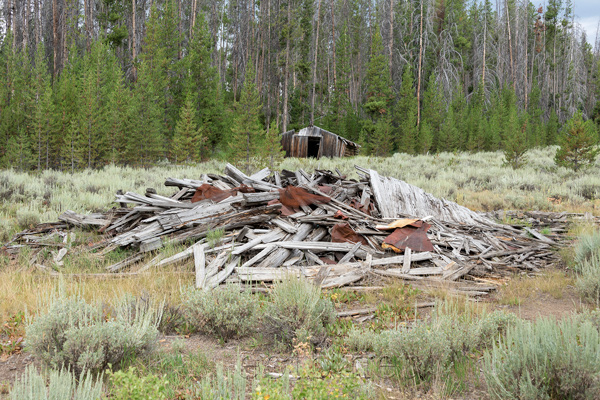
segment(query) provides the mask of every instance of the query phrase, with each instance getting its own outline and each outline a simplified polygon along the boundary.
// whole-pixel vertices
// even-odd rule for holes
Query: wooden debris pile
[[[10,252],[24,245],[41,248],[48,242],[48,235],[65,235],[67,226],[89,227],[104,234],[105,240],[92,248],[104,254],[121,247],[136,249],[133,255],[107,268],[107,273],[133,274],[194,259],[197,288],[212,288],[229,281],[259,284],[278,280],[289,274],[305,277],[324,288],[340,287],[352,284],[366,286],[380,284],[384,276],[398,278],[420,287],[435,286],[441,284],[453,291],[479,296],[495,288],[495,280],[519,270],[534,271],[559,261],[552,248],[561,245],[532,227],[522,227],[499,224],[489,217],[443,199],[438,199],[418,188],[396,179],[380,176],[376,171],[357,167],[359,180],[348,179],[339,172],[317,170],[310,174],[302,170],[274,172],[265,169],[249,177],[228,163],[224,175],[205,174],[198,180],[168,178],[164,185],[178,189],[171,197],[160,196],[151,188],[143,195],[130,192],[116,194],[116,201],[120,206],[104,213],[82,215],[69,211],[62,214],[57,224],[42,224],[34,230],[21,233],[5,248]],[[150,262],[141,263],[148,253],[168,245],[187,244],[186,249],[168,258],[158,253]],[[127,267],[136,270],[123,273]]]

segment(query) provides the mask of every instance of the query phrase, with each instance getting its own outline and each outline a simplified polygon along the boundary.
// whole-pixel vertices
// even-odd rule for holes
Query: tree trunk
[[[336,59],[336,48],[335,25],[334,0],[331,0],[331,9],[332,31],[332,55],[333,83],[335,90],[337,90],[337,82]]]
[[[132,0],[132,73],[134,81],[136,80],[137,73],[135,64],[137,55],[136,52],[136,0]]]
[[[505,4],[507,21],[508,37],[509,45],[510,63],[511,75],[513,90],[516,90],[516,82],[513,57],[512,41],[511,37],[510,16],[508,3],[506,0]]]
[[[25,51],[27,48],[29,44],[29,30],[30,8],[30,0],[26,0],[25,5],[25,9],[23,25],[23,50]]]
[[[316,33],[314,54],[313,77],[312,87],[311,104],[310,122],[310,126],[314,126],[314,118],[315,98],[316,84],[317,64],[318,58],[319,38],[320,16],[321,0],[319,0],[318,4],[317,15],[317,20]]]
[[[90,30],[91,22],[91,17],[90,19],[91,12],[88,10],[90,9],[89,0],[84,0],[84,9],[85,27],[86,45],[86,49],[89,53],[91,46],[91,28]]]
[[[53,33],[53,75],[56,80],[58,72],[58,56],[59,52],[58,29],[58,19],[57,0],[52,0],[53,2]]]
[[[486,13],[484,17],[484,33],[483,54],[482,76],[481,80],[482,90],[483,96],[485,96],[485,85],[486,63],[486,55],[487,33],[487,7],[486,9]]]
[[[393,61],[393,42],[394,36],[393,32],[394,14],[394,7],[393,0],[389,0],[389,19],[388,17],[389,30],[388,49],[389,55],[388,66],[389,70],[390,78],[392,77]],[[422,8],[422,3],[421,6]]]
[[[284,78],[283,109],[282,131],[285,132],[287,131],[288,120],[288,116],[289,78],[290,54],[290,37],[291,33],[289,29],[291,25],[291,0],[286,0],[288,1],[287,12],[287,21],[288,29],[286,30],[287,34],[286,41],[286,53]]]
[[[417,126],[420,126],[421,110],[420,96],[421,88],[422,63],[423,45],[423,0],[421,0],[420,19],[420,28],[419,51],[418,73],[417,94]]]
[[[181,0],[178,0],[178,30],[179,38],[177,46],[178,44],[178,60],[181,60],[182,56],[182,45],[181,41],[182,35],[182,17]]]
[[[41,20],[40,9],[39,4],[41,0],[34,0],[34,4],[35,24],[35,32],[36,50],[37,52],[37,46],[38,46],[40,42],[41,30]]]

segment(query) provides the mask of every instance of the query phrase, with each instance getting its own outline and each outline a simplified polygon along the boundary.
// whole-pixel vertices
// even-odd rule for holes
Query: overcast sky
[[[574,10],[576,18],[586,31],[588,36],[588,42],[593,44],[595,40],[597,27],[598,27],[598,22],[600,18],[600,0],[574,0]]]
[[[574,10],[576,19],[582,26],[586,30],[588,42],[593,45],[595,40],[598,23],[600,19],[600,0],[573,0]],[[543,6],[547,3],[547,0],[530,0],[535,7]],[[505,0],[496,0],[496,2],[500,1],[501,3]],[[546,11],[544,6],[544,13]]]

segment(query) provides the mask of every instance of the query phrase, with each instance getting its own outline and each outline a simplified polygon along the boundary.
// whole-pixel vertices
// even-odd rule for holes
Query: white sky
[[[588,42],[593,45],[596,37],[596,32],[600,18],[600,0],[572,0],[576,20],[586,31]],[[544,11],[546,11],[546,6],[547,0],[530,0],[536,8],[542,6],[544,7]],[[495,0],[499,2],[504,0]]]

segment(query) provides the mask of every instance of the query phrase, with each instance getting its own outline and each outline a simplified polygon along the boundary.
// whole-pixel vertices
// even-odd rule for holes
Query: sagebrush
[[[326,335],[325,327],[335,321],[336,316],[333,304],[330,300],[321,298],[321,289],[304,279],[289,277],[275,285],[270,295],[270,300],[264,316],[266,332],[269,336],[285,345],[290,346],[296,341],[306,343],[318,344],[322,342]]]
[[[105,314],[100,304],[88,304],[82,298],[57,296],[51,300],[46,312],[33,319],[26,329],[27,348],[46,365],[55,368],[68,368],[76,374],[88,371],[96,374],[105,370],[109,364],[116,368],[126,361],[149,352],[154,348],[158,333],[157,327],[160,321],[162,305],[156,306],[152,303],[140,301],[133,302],[128,298],[123,298],[114,310],[114,314]]]
[[[188,321],[192,327],[202,332],[213,335],[225,341],[236,338],[245,336],[255,329],[259,310],[258,299],[249,291],[242,291],[240,285],[230,284],[223,287],[219,287],[209,291],[190,289],[183,293],[185,313]]]
[[[508,328],[506,334],[485,353],[483,370],[490,394],[496,399],[591,399],[600,397],[600,382],[598,378],[600,371],[600,337],[597,329],[591,321],[577,317],[571,317],[559,321],[547,318],[540,319],[534,322],[522,321]]]
[[[89,372],[76,378],[74,374],[66,370],[50,370],[47,376],[41,375],[34,366],[28,366],[20,378],[16,380],[11,390],[10,395],[10,400],[99,400],[102,396],[102,379],[94,380]]]

